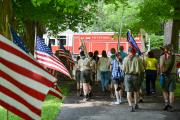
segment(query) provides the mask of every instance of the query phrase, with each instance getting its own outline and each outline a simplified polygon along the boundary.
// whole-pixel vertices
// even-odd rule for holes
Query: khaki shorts
[[[89,70],[83,70],[85,71],[81,71],[81,82],[86,83],[90,83],[91,79],[91,71]]]
[[[143,89],[143,85],[144,77],[144,72],[143,72],[139,75],[138,76],[138,80],[137,81],[139,91],[141,89]]]
[[[125,86],[125,91],[130,92],[134,92],[139,90],[138,79],[138,75],[125,74],[124,82]]]
[[[95,79],[96,73],[95,72],[91,72],[91,78],[90,85],[94,85],[95,83]]]
[[[76,76],[75,77],[77,82],[80,82],[81,71],[80,70],[76,70]]]

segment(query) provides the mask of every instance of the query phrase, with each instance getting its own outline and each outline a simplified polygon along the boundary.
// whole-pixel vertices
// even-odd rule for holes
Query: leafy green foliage
[[[146,29],[145,30],[149,33],[155,33],[161,35],[163,34],[164,27],[164,23],[169,19],[175,19],[173,18],[179,19],[180,14],[180,10],[179,10],[180,6],[178,3],[178,0],[108,0],[103,3],[102,4],[103,0],[101,0],[97,5],[98,11],[97,9],[97,13],[95,13],[96,18],[93,19],[94,23],[86,30],[89,31],[114,31],[118,32],[120,28],[121,22],[122,20],[122,23],[123,33],[127,31],[127,29],[131,29],[134,33],[138,33],[140,28]],[[122,18],[123,9],[123,5],[124,7],[124,14]]]
[[[94,2],[95,0],[49,0],[43,1],[45,0],[14,0],[13,5],[13,9],[15,10],[17,19],[21,20],[22,21],[32,21],[38,22],[42,24],[44,28],[47,28],[54,31],[55,32],[63,31],[67,29],[70,29],[74,31],[77,31],[77,26],[80,24],[86,25],[90,24],[92,15],[92,12],[95,11]]]
[[[163,46],[163,44],[164,36],[161,36],[153,34],[149,36],[150,38],[151,49],[155,48],[159,48]]]
[[[96,16],[93,20],[94,23],[89,27],[85,30],[90,31],[106,31],[119,32],[120,27],[122,21],[122,32],[125,34],[129,28],[130,29],[135,32],[135,34],[139,32],[139,27],[140,29],[139,22],[140,21],[137,15],[138,11],[139,13],[138,5],[138,1],[131,1],[125,0],[117,1],[117,0],[112,3],[106,2],[105,3],[101,1],[97,4],[97,7],[98,9],[94,16]]]
[[[140,11],[139,15],[141,19],[140,23],[142,24],[142,29],[143,27],[146,31],[154,33],[152,32],[158,32],[163,30],[161,26],[162,26],[164,21],[167,16],[168,18],[168,15],[163,16],[163,14],[167,14],[168,12],[169,6],[164,3],[162,5],[162,0],[145,0],[139,5],[140,7]],[[163,9],[165,8],[167,7],[167,9]]]
[[[169,19],[176,19],[180,20],[180,15],[178,14],[177,13],[178,10],[180,14],[180,6],[178,0],[143,0],[139,5],[140,11],[139,16],[141,21],[140,22],[143,28],[147,31],[153,33],[158,33],[162,34],[163,32],[164,23]]]

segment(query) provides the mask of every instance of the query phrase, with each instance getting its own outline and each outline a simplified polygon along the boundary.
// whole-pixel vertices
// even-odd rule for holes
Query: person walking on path
[[[175,57],[177,56],[173,55],[171,45],[166,45],[164,48],[164,54],[160,56],[160,71],[161,73],[160,78],[160,82],[162,89],[163,94],[165,103],[164,110],[170,111],[174,111],[174,105],[173,107],[174,99],[174,93],[176,86],[176,73],[177,69],[176,67],[176,63],[179,62],[179,57]]]
[[[128,55],[126,54],[128,53],[124,52],[124,47],[122,46],[120,46],[120,51],[119,52],[122,58],[122,60]]]
[[[144,85],[143,86],[144,78],[144,55],[140,56],[139,55],[140,61],[142,63],[139,63],[143,65],[143,66],[140,72],[138,79],[138,99],[139,103],[143,103],[143,99]]]
[[[122,70],[124,71],[125,75],[124,81],[125,83],[125,90],[127,93],[127,98],[129,106],[129,111],[131,112],[135,112],[133,111],[136,111],[134,110],[139,108],[138,103],[138,98],[137,94],[138,88],[138,80],[139,80],[138,78],[140,73],[143,69],[143,65],[138,56],[136,56],[136,52],[131,46],[128,50],[128,56],[124,58]],[[132,93],[134,93],[134,104],[135,104],[133,107],[132,100]]]
[[[95,50],[93,56],[93,60],[97,61],[96,62],[96,66],[95,77],[95,83],[99,83],[97,82],[100,81],[100,71],[97,69],[98,67],[99,55],[98,57],[99,53],[97,50]]]
[[[83,84],[83,89],[84,95],[85,99],[84,97],[83,101],[87,101],[89,98],[89,94],[91,89],[89,84],[91,79],[91,72],[90,63],[90,59],[85,57],[84,51],[81,51],[80,54],[80,60],[78,62],[78,68],[80,68],[81,73],[81,78],[80,76],[81,80],[81,81]]]
[[[81,89],[80,85],[81,87],[80,78],[80,74],[81,76],[80,69],[78,67],[78,61],[80,60],[80,56],[77,56],[77,58],[73,69],[73,73],[74,79],[75,79],[77,84],[76,83],[77,95],[78,97],[81,93],[80,92],[80,87]]]
[[[145,69],[146,77],[146,91],[147,95],[151,95],[149,94],[154,93],[156,92],[156,88],[155,85],[157,76],[158,62],[156,58],[155,59],[154,55],[152,51],[149,51],[146,59],[145,60],[145,67],[146,71]]]
[[[96,66],[96,62],[93,58],[93,52],[90,52],[88,53],[90,61],[91,75],[90,88],[90,90],[89,97],[93,96],[92,95],[92,90],[95,83],[95,80],[96,68],[97,70]]]
[[[118,54],[120,53],[116,53],[115,57],[116,55],[116,57],[112,62],[111,60],[110,68],[112,76],[112,82],[114,85],[115,94],[116,98],[116,102],[113,103],[116,104],[120,104],[122,103],[123,89],[124,74],[121,68],[122,68],[122,59],[120,55]]]
[[[110,78],[110,68],[109,70],[110,65],[109,58],[108,58],[105,50],[102,51],[102,56],[99,60],[98,63],[98,67],[100,71],[101,79],[101,81],[102,91],[105,92],[107,91]]]
[[[110,56],[109,59],[110,63],[114,60],[116,59],[116,54],[115,56],[116,52],[116,49],[115,48],[111,48],[110,52]],[[112,76],[110,79],[110,96],[111,98],[115,98],[114,91],[114,85],[112,80]],[[112,75],[112,70],[111,73]]]

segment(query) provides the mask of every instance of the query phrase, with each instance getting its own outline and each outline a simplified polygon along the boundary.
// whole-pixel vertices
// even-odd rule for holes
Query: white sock
[[[115,92],[116,98],[118,103],[119,101],[120,103],[119,93],[117,92]]]
[[[122,102],[122,97],[120,95],[120,102]]]

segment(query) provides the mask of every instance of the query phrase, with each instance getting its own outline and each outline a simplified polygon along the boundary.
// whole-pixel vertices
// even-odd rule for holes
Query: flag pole
[[[12,25],[11,27],[9,23],[8,24],[9,31],[10,33],[11,40],[13,43],[13,36],[11,30]]]
[[[36,58],[36,54],[35,53],[36,49],[36,45],[37,33],[37,26],[35,22],[35,33],[34,40],[35,38],[34,43],[34,58]]]
[[[9,23],[8,24],[9,31],[11,39],[12,43],[13,41],[13,37],[11,32],[11,28],[9,27],[11,27]],[[7,120],[9,120],[9,110],[7,108]]]

